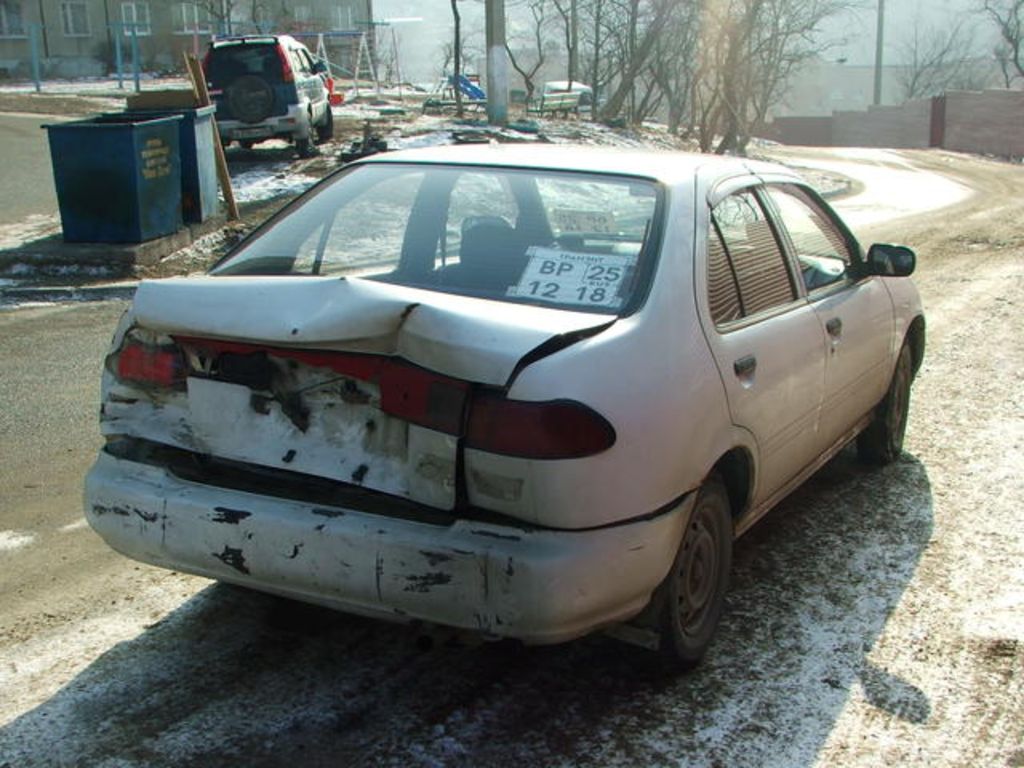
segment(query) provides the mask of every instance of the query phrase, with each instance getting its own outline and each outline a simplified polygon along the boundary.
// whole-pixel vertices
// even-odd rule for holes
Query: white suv
[[[217,107],[216,118],[221,137],[225,144],[235,141],[248,148],[265,139],[282,138],[293,142],[300,156],[308,156],[312,151],[312,143],[325,141],[333,137],[333,119],[325,76],[327,68],[325,63],[314,58],[305,45],[286,35],[224,37],[212,42],[204,60],[204,68],[211,96]]]

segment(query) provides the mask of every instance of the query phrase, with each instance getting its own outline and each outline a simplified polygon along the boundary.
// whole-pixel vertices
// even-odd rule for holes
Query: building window
[[[174,22],[175,32],[181,34],[207,34],[212,32],[211,16],[208,9],[193,3],[177,3],[174,7]]]
[[[20,0],[0,0],[0,37],[21,37],[25,35],[25,28],[22,15],[22,8]]]
[[[61,2],[61,12],[63,32],[66,37],[86,37],[92,35],[89,22],[88,5],[80,0],[73,0],[68,2]]]
[[[337,30],[342,30],[346,31],[355,29],[351,7],[343,8],[337,5],[334,9],[335,22],[334,27]]]
[[[148,2],[124,2],[121,4],[122,18],[125,34],[130,36],[133,28],[138,36],[147,36],[151,34],[150,17],[149,6]]]

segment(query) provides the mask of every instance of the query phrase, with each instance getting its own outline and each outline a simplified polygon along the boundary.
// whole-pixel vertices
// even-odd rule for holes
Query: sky
[[[438,77],[441,64],[441,45],[451,39],[452,19],[449,0],[373,0],[374,12],[378,20],[417,18],[421,21],[402,21],[393,26],[398,39],[403,72],[409,80],[428,82]],[[977,7],[981,0],[885,0],[885,53],[887,62],[898,63],[907,38],[913,31],[915,20],[920,19],[923,28],[931,26],[946,30],[959,21],[980,28],[977,37],[979,55],[991,52],[991,33]],[[822,34],[838,43],[828,54],[833,59],[845,58],[850,65],[873,64],[874,55],[877,0],[860,0],[862,8],[834,19],[824,27]],[[459,4],[464,26],[478,50],[483,48],[483,3],[478,0],[462,0]]]

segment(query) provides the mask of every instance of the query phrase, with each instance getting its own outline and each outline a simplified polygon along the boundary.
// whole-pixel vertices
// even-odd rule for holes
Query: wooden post
[[[217,174],[224,196],[228,211],[228,220],[233,221],[239,220],[239,215],[228,170],[225,156],[215,118],[211,116],[211,122],[214,135],[214,143]],[[197,104],[201,107],[210,106],[211,102],[201,64],[195,56],[185,52],[184,57],[190,77]]]

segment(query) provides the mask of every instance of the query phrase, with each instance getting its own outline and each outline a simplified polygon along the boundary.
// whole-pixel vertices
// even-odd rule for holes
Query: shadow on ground
[[[50,699],[0,729],[0,765],[167,766],[352,766],[605,765],[811,766],[855,685],[880,710],[913,723],[927,722],[932,708],[921,690],[868,663],[867,656],[908,584],[932,532],[932,497],[925,467],[911,457],[880,471],[864,470],[846,451],[737,544],[733,584],[723,625],[707,662],[695,672],[680,678],[667,674],[643,652],[600,636],[550,648],[525,648],[510,642],[471,647],[440,643],[425,651],[414,628],[382,624],[224,586],[211,586],[135,638],[109,649]]]

